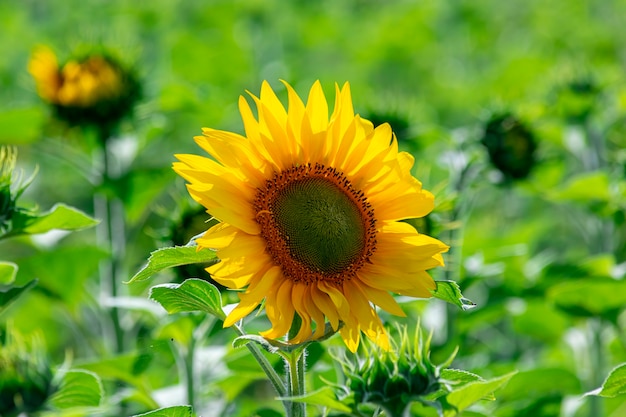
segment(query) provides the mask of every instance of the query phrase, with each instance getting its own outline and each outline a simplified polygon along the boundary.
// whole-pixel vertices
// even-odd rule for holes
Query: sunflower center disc
[[[346,193],[329,180],[317,177],[309,177],[292,182],[282,189],[274,201],[273,212],[277,227],[287,243],[291,256],[313,271],[325,273],[341,273],[362,256],[366,243],[366,231],[363,218],[358,206]]]

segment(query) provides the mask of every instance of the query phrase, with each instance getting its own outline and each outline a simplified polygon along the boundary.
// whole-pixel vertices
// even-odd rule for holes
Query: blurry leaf
[[[438,298],[459,307],[464,310],[468,310],[476,307],[476,304],[464,297],[463,296],[457,283],[453,281],[435,281],[436,289],[432,291],[433,297]]]
[[[135,352],[108,358],[99,359],[87,362],[79,362],[75,365],[81,368],[98,374],[102,379],[111,380],[120,380],[136,386],[140,384],[140,379],[139,377],[146,368],[141,363],[147,360],[146,355]]]
[[[626,394],[626,362],[613,369],[601,387],[584,395],[592,395],[610,398],[613,398],[619,395]]]
[[[6,110],[0,112],[0,144],[22,144],[34,142],[40,137],[42,131],[41,126],[44,119],[44,113],[40,107],[33,107],[31,108],[25,108]]]
[[[6,261],[0,261],[0,285],[7,285],[13,283],[19,267],[15,263]]]
[[[54,393],[50,399],[50,403],[54,406],[61,409],[84,406],[91,407],[95,407],[99,406],[102,395],[102,386],[100,380],[94,373],[82,370],[69,371],[64,374],[59,390]]]
[[[96,246],[84,245],[80,246],[57,246],[49,250],[18,260],[20,267],[17,280],[18,283],[25,277],[39,277],[41,287],[45,289],[48,297],[63,299],[70,308],[78,307],[83,302],[87,290],[86,284],[98,271],[100,261],[107,258],[108,253]]]
[[[96,225],[99,221],[90,217],[78,209],[60,203],[55,205],[47,212],[36,214],[31,212],[17,211],[12,220],[12,231],[8,234],[12,236],[23,234],[38,234],[47,232],[54,229],[67,230],[78,230]]]
[[[565,315],[548,303],[546,303],[543,297],[538,299],[529,299],[524,301],[525,309],[521,314],[513,314],[512,318],[514,329],[521,334],[526,334],[541,340],[548,341],[555,341],[561,338],[568,326],[569,322]]]
[[[192,406],[175,406],[173,407],[162,408],[153,411],[141,414],[135,415],[133,417],[192,417]]]
[[[556,191],[552,194],[552,198],[558,200],[588,202],[591,200],[600,201],[608,201],[610,198],[610,186],[608,177],[605,172],[586,172],[575,176],[560,190]]]
[[[161,271],[172,267],[196,263],[204,263],[216,260],[216,252],[208,249],[198,250],[198,246],[179,246],[173,247],[162,248],[152,252],[146,265],[126,283],[146,280],[153,275]]]
[[[221,296],[218,289],[213,285],[206,281],[199,279],[193,278],[185,280],[182,284],[164,284],[153,287],[150,291],[150,298],[156,301],[163,306],[168,313],[202,311],[213,315],[223,320],[226,316],[221,307]]]
[[[547,295],[558,307],[571,314],[587,316],[591,316],[609,312],[624,308],[626,305],[626,281],[620,281],[607,278],[590,278],[563,282],[555,285],[549,289]]]
[[[537,367],[536,369],[520,372],[514,376],[504,389],[500,392],[499,397],[504,401],[508,402],[518,400],[524,400],[548,397],[557,394],[561,396],[569,395],[579,393],[581,389],[581,383],[577,376],[567,369],[557,368],[547,368]]]
[[[311,392],[302,396],[278,398],[282,400],[287,399],[297,402],[322,406],[330,409],[350,413],[351,408],[339,401],[331,387],[327,386],[316,391]]]
[[[19,287],[15,286],[11,286],[7,288],[2,288],[0,285],[0,315],[4,312],[8,306],[24,293],[37,284],[38,280],[36,279],[31,281],[27,284],[23,286]]]
[[[510,380],[516,372],[512,372],[503,376],[485,381],[478,381],[469,383],[449,393],[445,398],[445,406],[444,417],[450,417],[455,416],[460,412],[492,393]]]

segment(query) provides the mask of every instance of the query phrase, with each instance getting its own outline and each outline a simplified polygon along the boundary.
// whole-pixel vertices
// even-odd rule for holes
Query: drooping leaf
[[[172,407],[161,408],[156,410],[141,414],[135,415],[133,417],[192,417],[192,406],[174,406]]]
[[[612,370],[601,387],[584,395],[592,395],[610,398],[613,398],[617,396],[626,394],[626,363],[623,363]]]
[[[36,279],[31,281],[27,284],[23,286],[11,286],[7,288],[0,288],[0,314],[2,314],[10,304],[16,300],[20,296],[33,287],[37,284],[38,280]]]
[[[73,370],[65,373],[61,382],[60,388],[50,397],[50,403],[55,407],[61,409],[76,407],[96,407],[100,405],[103,391],[101,381],[95,373],[83,370]]]
[[[453,281],[435,281],[436,285],[436,289],[432,291],[433,297],[438,298],[459,307],[464,310],[468,310],[473,308],[477,305],[463,296],[457,283]]]
[[[42,213],[35,213],[28,211],[17,211],[12,219],[12,230],[8,235],[12,236],[24,234],[38,234],[47,232],[55,229],[72,231],[92,227],[100,222],[77,209],[60,203],[53,206],[49,211]]]
[[[280,400],[292,400],[290,401],[322,406],[329,409],[349,413],[351,408],[339,401],[336,396],[331,386],[327,386],[320,389],[301,396],[289,397],[281,397]]]
[[[159,249],[151,253],[146,265],[130,279],[127,283],[146,280],[155,274],[166,269],[178,266],[197,263],[204,263],[216,261],[216,253],[211,250],[198,250],[197,246],[179,246],[175,247],[168,247]]]
[[[221,306],[221,296],[218,289],[213,285],[206,281],[194,278],[185,280],[182,284],[164,284],[153,287],[150,292],[150,298],[162,305],[168,313],[202,311],[213,315],[223,320],[225,316]]]
[[[5,261],[0,261],[0,285],[8,285],[14,282],[18,269],[18,267],[16,263]]]
[[[444,417],[451,417],[455,416],[459,413],[480,400],[485,398],[510,380],[516,372],[511,373],[495,378],[488,380],[471,382],[451,392],[445,397],[444,412]]]

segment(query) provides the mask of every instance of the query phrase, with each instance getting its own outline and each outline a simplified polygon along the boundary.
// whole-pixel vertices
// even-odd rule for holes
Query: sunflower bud
[[[5,416],[17,415],[23,412],[29,413],[39,410],[50,395],[54,392],[53,375],[50,367],[44,355],[40,340],[33,337],[32,343],[27,344],[19,334],[8,333],[5,344],[0,345],[0,415]]]
[[[49,48],[39,48],[34,53],[29,63],[28,68],[36,83],[38,93],[42,99],[52,105],[56,117],[72,125],[109,125],[118,123],[122,118],[130,113],[134,104],[140,95],[140,86],[133,72],[127,69],[107,53],[95,53],[71,59],[61,66],[54,53]]]
[[[429,349],[430,339],[424,340],[418,327],[413,341],[409,338],[406,327],[399,328],[399,342],[393,339],[391,351],[386,351],[370,342],[369,348],[364,345],[364,358],[356,353],[352,359],[345,358],[340,360],[343,365],[344,372],[349,381],[348,385],[356,403],[371,403],[386,409],[390,416],[402,415],[402,413],[411,402],[423,400],[425,396],[434,392],[440,388],[440,369],[431,363],[429,357]]]
[[[511,114],[506,113],[493,116],[486,125],[483,137],[481,142],[487,149],[491,162],[504,176],[508,180],[516,180],[526,178],[529,174],[535,162],[535,153],[537,146],[533,133],[519,120]]]

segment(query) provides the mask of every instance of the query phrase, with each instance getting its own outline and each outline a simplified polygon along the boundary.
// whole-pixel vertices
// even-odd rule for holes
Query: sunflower
[[[390,292],[415,297],[429,298],[436,284],[425,270],[444,264],[441,254],[449,248],[442,242],[417,232],[412,226],[400,220],[425,216],[434,208],[434,198],[410,172],[415,158],[399,149],[389,124],[373,127],[372,123],[355,115],[348,82],[340,89],[337,84],[334,110],[329,120],[327,102],[318,80],[312,85],[306,106],[289,84],[284,83],[288,93],[288,110],[283,106],[268,83],[263,81],[260,97],[250,94],[257,107],[258,119],[243,96],[238,100],[246,136],[208,128],[194,140],[214,159],[193,155],[179,155],[173,169],[189,182],[187,186],[191,196],[206,208],[208,213],[221,221],[197,240],[199,248],[215,249],[220,262],[206,269],[215,280],[228,288],[242,290],[239,303],[226,318],[224,326],[230,326],[249,314],[263,302],[271,328],[260,335],[274,340],[288,333],[297,314],[302,324],[288,342],[297,344],[324,336],[326,322],[339,331],[350,351],[357,351],[361,332],[386,350],[390,345],[375,305],[399,317],[405,315]]]
[[[38,93],[42,99],[52,105],[58,117],[73,125],[110,123],[115,122],[129,112],[140,93],[138,82],[132,72],[124,67],[109,54],[97,52],[71,59],[61,65],[53,51],[43,46],[36,49],[28,65],[28,69],[35,81]]]

